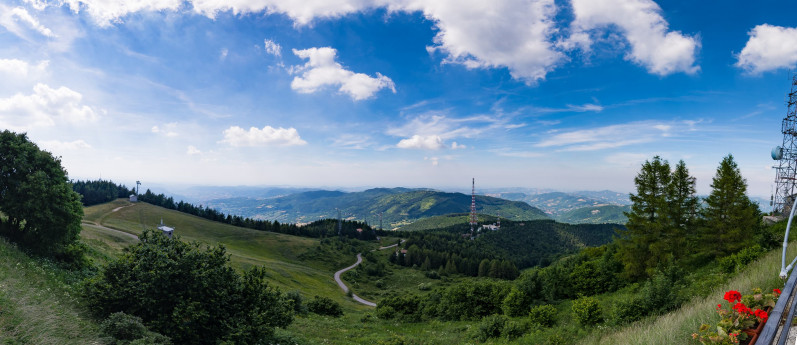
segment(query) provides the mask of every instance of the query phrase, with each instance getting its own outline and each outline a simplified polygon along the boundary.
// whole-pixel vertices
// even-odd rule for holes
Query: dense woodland
[[[81,201],[84,206],[89,206],[109,202],[117,199],[118,198],[127,198],[131,195],[137,194],[136,193],[135,189],[129,189],[123,185],[118,185],[111,181],[107,180],[83,181],[79,180],[75,181],[70,181],[73,191],[74,191],[81,195]]]
[[[746,183],[731,155],[722,160],[712,181],[712,193],[701,203],[695,195],[695,181],[682,160],[674,168],[658,156],[644,163],[635,180],[637,193],[630,195],[633,203],[626,229],[618,227],[614,233],[598,227],[582,228],[568,232],[556,228],[561,225],[543,221],[518,223],[506,222],[500,231],[484,234],[474,240],[459,240],[466,227],[452,227],[446,231],[407,233],[406,254],[397,263],[425,269],[435,269],[435,263],[448,273],[449,261],[453,261],[458,273],[475,276],[467,260],[484,257],[510,261],[522,268],[539,263],[519,249],[533,247],[535,242],[556,242],[554,234],[569,233],[572,241],[584,247],[575,254],[562,257],[546,267],[542,265],[525,271],[513,282],[497,280],[466,280],[456,284],[414,294],[395,294],[378,302],[377,313],[378,317],[409,322],[434,319],[447,320],[482,320],[482,328],[499,329],[489,336],[505,336],[502,327],[521,327],[493,315],[501,314],[511,317],[526,315],[539,325],[551,326],[552,316],[540,317],[557,311],[551,306],[566,300],[573,300],[573,311],[581,324],[588,326],[604,322],[614,326],[629,323],[649,315],[673,310],[691,296],[706,292],[691,290],[687,272],[699,271],[707,264],[731,274],[777,245],[777,229],[761,225],[759,208],[746,195]],[[616,303],[610,311],[602,312],[593,296],[630,287],[633,292]],[[466,270],[460,270],[455,258]]]

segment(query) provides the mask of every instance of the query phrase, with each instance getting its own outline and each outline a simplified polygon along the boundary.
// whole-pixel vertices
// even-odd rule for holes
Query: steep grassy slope
[[[184,241],[197,241],[213,245],[222,244],[226,247],[234,266],[244,269],[253,265],[261,265],[267,270],[270,280],[284,290],[299,290],[309,297],[315,294],[332,297],[352,308],[361,308],[342,294],[332,278],[334,271],[352,263],[356,253],[353,248],[348,252],[342,253],[337,251],[321,250],[320,240],[248,229],[210,221],[197,217],[143,203],[132,204],[122,199],[113,202],[85,208],[86,220],[97,225],[84,223],[82,236],[87,243],[100,252],[109,255],[117,253],[125,246],[135,241],[117,233],[100,228],[106,227],[137,235],[145,228],[154,228],[162,221],[167,225],[175,228],[175,234],[180,236]]]
[[[344,217],[359,220],[367,220],[372,224],[377,224],[381,212],[386,229],[403,225],[415,220],[434,216],[455,213],[466,213],[470,211],[471,196],[460,193],[450,193],[428,190],[415,190],[403,188],[377,188],[360,192],[348,193],[336,191],[318,191],[299,193],[277,198],[265,199],[254,199],[240,198],[216,200],[209,202],[210,206],[227,213],[263,219],[277,220],[281,222],[307,222],[323,218],[337,217],[336,209],[340,209]],[[548,218],[542,211],[525,203],[484,196],[476,196],[477,212],[495,215],[500,213],[501,217],[508,219],[521,220],[544,219]]]
[[[0,344],[40,344],[47,345],[74,344],[78,345],[89,344],[101,344],[97,325],[89,318],[76,299],[78,295],[77,280],[70,274],[45,261],[31,258],[0,237]]]
[[[630,206],[605,205],[603,206],[585,207],[576,209],[559,214],[554,217],[557,221],[566,223],[577,224],[585,223],[592,224],[612,223],[621,224],[625,224],[629,219],[623,214],[630,211]]]

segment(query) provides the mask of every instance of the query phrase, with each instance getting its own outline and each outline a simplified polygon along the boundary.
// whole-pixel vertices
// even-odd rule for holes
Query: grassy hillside
[[[227,213],[262,219],[277,220],[281,222],[308,222],[319,219],[337,217],[336,209],[340,209],[345,219],[367,220],[372,224],[378,224],[380,212],[382,214],[384,227],[388,229],[404,225],[418,219],[454,213],[466,213],[470,211],[471,196],[460,193],[450,193],[428,190],[417,190],[402,188],[377,188],[359,192],[348,193],[336,191],[317,191],[298,193],[282,197],[266,199],[235,198],[210,201],[208,205]],[[518,220],[546,219],[544,212],[525,203],[484,196],[476,196],[477,212],[494,215],[500,214],[502,218]]]
[[[562,213],[554,217],[557,221],[566,223],[577,224],[585,223],[592,224],[612,223],[621,224],[625,224],[628,220],[628,219],[623,212],[630,212],[630,206],[606,205],[601,206],[586,207],[573,210]]]
[[[90,344],[102,344],[97,326],[78,302],[78,280],[74,273],[67,272],[46,261],[31,258],[4,239],[0,237],[0,344],[37,344],[48,345],[73,344],[77,345]]]
[[[416,231],[437,229],[441,229],[456,225],[467,224],[469,223],[470,215],[469,213],[460,213],[456,214],[450,214],[425,218],[416,221],[398,228],[401,231]],[[477,214],[477,219],[480,224],[488,223],[492,224],[496,221],[497,217],[481,214]]]
[[[363,308],[342,294],[332,278],[333,271],[351,264],[357,251],[355,248],[332,249],[322,246],[319,240],[282,234],[247,229],[210,221],[194,216],[144,203],[130,203],[122,198],[113,202],[85,208],[85,221],[81,237],[101,254],[110,255],[120,252],[122,248],[137,241],[121,234],[106,230],[100,227],[112,228],[122,232],[136,235],[141,233],[144,227],[155,228],[162,220],[167,225],[175,228],[175,234],[180,236],[185,241],[197,241],[213,245],[223,243],[230,255],[233,265],[241,269],[256,265],[262,265],[267,271],[271,282],[285,290],[299,290],[309,297],[315,294],[332,297],[351,308]]]
[[[624,345],[667,344],[697,344],[691,340],[691,334],[696,332],[702,323],[715,323],[718,319],[715,309],[717,304],[723,302],[723,294],[729,290],[737,290],[747,294],[752,288],[782,287],[783,282],[779,279],[781,248],[770,251],[770,252],[758,260],[750,264],[735,276],[723,284],[706,286],[708,297],[696,297],[687,302],[679,309],[659,317],[649,318],[617,330],[608,329],[601,331],[596,331],[596,336],[584,338],[584,344],[613,344]],[[787,257],[792,259],[797,253],[797,242],[792,242],[789,247]],[[711,281],[712,277],[699,277],[706,280]]]

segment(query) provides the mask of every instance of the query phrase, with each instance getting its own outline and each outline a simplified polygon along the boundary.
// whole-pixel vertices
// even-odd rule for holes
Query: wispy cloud
[[[684,121],[667,123],[650,121],[642,121],[615,125],[557,133],[534,145],[543,148],[554,147],[564,151],[589,151],[606,149],[650,142],[682,133],[688,131],[693,131],[697,121]]]

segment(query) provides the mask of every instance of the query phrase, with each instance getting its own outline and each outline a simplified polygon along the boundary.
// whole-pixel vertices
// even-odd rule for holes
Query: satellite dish
[[[783,157],[783,148],[779,146],[777,146],[773,148],[771,152],[771,156],[773,160],[781,160]]]

